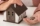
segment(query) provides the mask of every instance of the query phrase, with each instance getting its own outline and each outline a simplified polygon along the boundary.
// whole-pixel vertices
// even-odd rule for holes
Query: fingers
[[[21,6],[23,5],[20,3],[16,3]]]
[[[28,25],[29,23],[27,19],[28,18],[23,18],[23,21],[27,23]]]
[[[26,22],[28,24],[32,24],[28,18],[24,18],[24,20],[23,18],[24,22]]]
[[[40,23],[40,11],[37,12],[38,16],[38,20]]]
[[[29,18],[25,18],[22,20],[29,24],[33,24],[37,23],[37,19],[35,20],[30,20]]]
[[[23,18],[24,21],[28,20],[26,19],[28,18]]]
[[[16,0],[16,4],[20,5],[21,7],[23,5],[21,0]]]
[[[21,6],[24,4],[20,3],[16,3]]]
[[[21,6],[23,5],[21,0],[10,0],[8,1],[12,4],[17,4]]]
[[[40,19],[40,12],[36,12],[34,15],[36,19]]]

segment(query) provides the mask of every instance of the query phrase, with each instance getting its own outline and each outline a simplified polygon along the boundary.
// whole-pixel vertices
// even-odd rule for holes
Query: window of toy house
[[[10,15],[10,12],[8,10],[8,15]]]
[[[12,17],[14,14],[14,12],[12,12]]]

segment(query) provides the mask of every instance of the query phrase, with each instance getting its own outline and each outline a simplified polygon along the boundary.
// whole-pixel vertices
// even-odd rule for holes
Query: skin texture
[[[2,2],[5,2],[0,0],[0,4],[4,3]]]
[[[39,4],[35,11],[33,12],[36,13],[36,11],[40,11],[40,2]]]
[[[40,0],[31,0],[33,1],[33,5],[36,6],[38,6],[40,2]]]
[[[5,10],[12,4],[17,4],[21,6],[23,5],[21,1],[22,0],[9,0],[5,2],[4,0],[4,3],[0,5],[0,11],[4,11]]]
[[[26,17],[28,18],[23,18],[24,22],[28,23],[29,24],[35,24],[39,22],[40,22],[40,11],[37,10],[40,10],[40,3],[37,8],[34,13],[36,13],[32,16],[36,18],[34,20],[30,20],[30,18]]]

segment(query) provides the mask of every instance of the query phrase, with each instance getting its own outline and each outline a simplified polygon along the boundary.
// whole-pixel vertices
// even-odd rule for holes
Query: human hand
[[[5,2],[9,0],[0,0],[0,4],[4,3]]]
[[[29,18],[23,18],[24,21],[29,24],[35,24],[39,22],[40,22],[40,11],[38,12],[37,12],[32,16],[35,17],[35,18],[36,19],[32,20]]]
[[[37,17],[39,23],[40,21],[40,11],[36,12],[35,16]]]
[[[22,1],[20,0],[10,0],[8,1],[12,4],[17,4],[21,6],[22,6]]]
[[[35,10],[34,13],[34,14],[38,11],[40,11],[40,2],[38,6]]]
[[[0,4],[1,4],[5,1],[0,0]]]

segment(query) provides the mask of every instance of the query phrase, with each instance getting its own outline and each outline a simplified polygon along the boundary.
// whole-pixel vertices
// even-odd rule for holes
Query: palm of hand
[[[35,19],[36,17],[39,23],[40,21],[40,11],[39,11],[35,13],[34,15]]]

